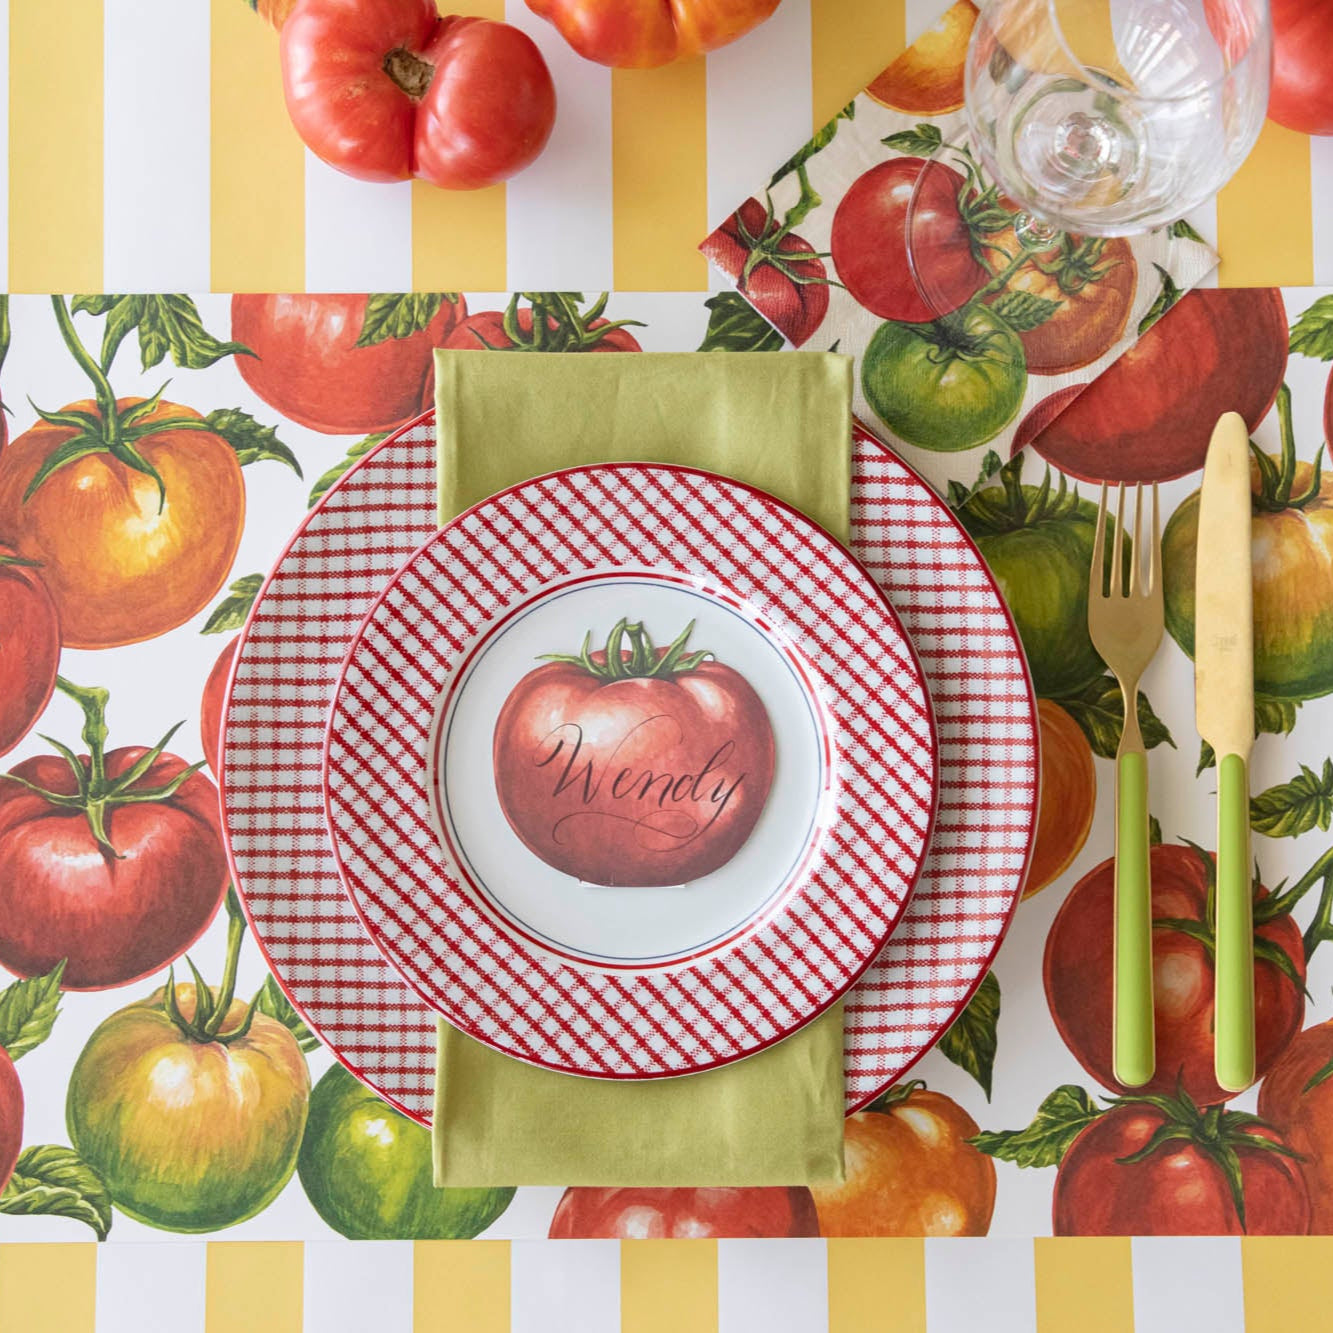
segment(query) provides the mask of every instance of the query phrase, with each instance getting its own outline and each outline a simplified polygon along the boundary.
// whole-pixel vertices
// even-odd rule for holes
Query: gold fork
[[[1124,701],[1124,724],[1116,761],[1116,844],[1114,889],[1114,983],[1113,1070],[1123,1085],[1136,1088],[1150,1081],[1155,1070],[1147,759],[1138,719],[1138,684],[1161,642],[1164,621],[1161,570],[1158,488],[1152,486],[1152,528],[1146,577],[1143,570],[1143,484],[1135,486],[1134,548],[1127,554],[1124,520],[1125,488],[1119,486],[1109,576],[1105,566],[1108,486],[1102,487],[1090,573],[1088,621],[1092,643],[1118,681]]]

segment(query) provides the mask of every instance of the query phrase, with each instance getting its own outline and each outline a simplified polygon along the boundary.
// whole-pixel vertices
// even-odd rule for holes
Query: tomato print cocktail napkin
[[[1045,252],[1025,252],[1014,236],[1015,206],[997,191],[970,150],[963,104],[963,60],[977,12],[969,0],[962,0],[772,176],[756,180],[756,190],[700,247],[752,307],[794,345],[810,349],[836,348],[856,358],[854,412],[942,493],[955,481],[967,488],[1046,427],[1181,294],[1216,266],[1217,256],[1184,222],[1139,236],[1112,239],[1063,236]]]
[[[758,354],[518,355],[438,351],[436,355],[440,519],[442,523],[503,488],[563,467],[622,461],[669,463],[706,469],[751,484],[796,506],[844,543],[849,535],[851,362],[838,355],[773,356]],[[433,1134],[436,1183],[441,1186],[537,1185],[754,1186],[840,1181],[843,1171],[843,1024],[840,1004],[778,1045],[726,1067],[685,1077],[626,1083],[583,1078],[533,1067],[491,1049],[440,1022]]]

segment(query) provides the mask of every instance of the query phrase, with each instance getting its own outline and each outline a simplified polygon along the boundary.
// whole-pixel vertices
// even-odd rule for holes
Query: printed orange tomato
[[[201,702],[200,725],[202,747],[209,767],[215,775],[219,773],[219,760],[221,749],[222,712],[225,701],[225,694],[231,668],[240,639],[239,635],[232,638],[223,648],[211,669],[205,685]]]
[[[871,99],[892,110],[914,115],[937,116],[961,109],[964,103],[964,83],[966,55],[978,12],[971,0],[958,0],[880,75],[867,86],[866,92]]]
[[[19,557],[14,551],[0,543],[0,756],[7,752],[26,735],[47,704],[54,689],[60,650],[60,633],[57,613],[35,562]]]
[[[24,1101],[22,1089],[13,1060],[4,1048],[0,1046],[0,1192],[8,1183],[21,1152],[24,1115]]]
[[[1321,1023],[1298,1034],[1271,1069],[1259,1089],[1258,1114],[1272,1125],[1299,1157],[1299,1169],[1307,1185],[1312,1205],[1311,1234],[1333,1234],[1333,1080],[1333,1021]]]
[[[1075,859],[1087,841],[1095,809],[1097,788],[1095,767],[1090,744],[1075,720],[1059,704],[1040,698],[1037,708],[1040,733],[1041,769],[1041,791],[1037,830],[1024,898],[1032,896],[1060,877]]]
[[[994,1163],[965,1141],[978,1133],[978,1126],[956,1102],[916,1081],[894,1088],[870,1108],[846,1119],[844,1151],[846,1178],[842,1185],[811,1187],[822,1236],[983,1236],[987,1234],[997,1193]]]
[[[670,5],[644,0],[527,0],[530,10],[553,23],[573,49],[586,58],[612,67],[654,67],[709,51],[734,41],[768,18],[777,7],[779,0],[673,0]]]
[[[535,43],[520,28],[484,18],[440,16],[433,0],[298,0],[282,27],[280,46],[286,107],[298,133],[309,149],[334,168],[365,181],[398,181],[416,177],[448,189],[480,189],[508,178],[533,161],[545,146],[555,120],[555,92],[550,73]]]
[[[817,1237],[821,1232],[810,1190],[804,1187],[700,1188],[611,1188],[577,1187],[568,1189],[559,1201],[548,1233],[551,1239],[657,1239]]]

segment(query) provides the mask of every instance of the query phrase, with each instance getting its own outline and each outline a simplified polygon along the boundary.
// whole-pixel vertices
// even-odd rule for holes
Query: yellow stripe
[[[707,288],[707,265],[696,248],[707,232],[706,62],[701,58],[650,70],[622,69],[612,70],[614,285],[619,290],[693,291]]]
[[[287,116],[282,91],[276,34],[240,0],[211,0],[211,280],[213,291],[304,291],[304,149]]]
[[[811,0],[813,127],[819,129],[901,53],[906,44],[905,0]]]
[[[716,1333],[718,1326],[717,1295],[717,1242],[710,1240],[622,1241],[621,1245],[621,1333]]]
[[[926,1333],[924,1242],[918,1239],[857,1239],[830,1239],[828,1243],[828,1283],[829,1333],[871,1333],[875,1330],[892,1328],[893,1333]],[[887,1316],[892,1311],[892,1324]]]
[[[1219,284],[1226,287],[1308,285],[1313,282],[1313,231],[1310,138],[1267,121],[1256,146],[1231,182],[1222,190],[1217,199],[1218,248],[1221,255]]]
[[[469,1333],[510,1333],[510,1245],[502,1241],[427,1241],[414,1244],[414,1333],[441,1333],[445,1330],[465,1330]]]
[[[23,1244],[0,1244],[0,1330],[27,1333],[93,1333],[96,1310],[96,1244]]]
[[[207,1245],[205,1333],[303,1333],[303,1245],[298,1242],[214,1242]]]
[[[1083,1333],[1134,1333],[1131,1242],[1129,1238],[1042,1238],[1035,1240],[1035,1278],[1038,1333],[1066,1333],[1073,1328]]]
[[[100,292],[102,284],[103,154],[103,0],[72,0],[69,4],[40,0],[10,0],[9,289],[18,292]]]
[[[412,182],[412,273],[414,289],[431,291],[467,289],[497,291],[507,288],[506,231],[506,190],[503,184],[479,191],[446,191],[421,181]]]
[[[1333,1302],[1333,1286],[1327,1277],[1333,1266],[1333,1237],[1246,1237],[1241,1241],[1244,1288],[1245,1333],[1311,1333],[1329,1327],[1329,1309]]]

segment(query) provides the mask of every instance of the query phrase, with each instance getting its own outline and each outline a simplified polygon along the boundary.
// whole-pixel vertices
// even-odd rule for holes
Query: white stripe
[[[412,232],[411,185],[407,182],[388,184],[359,181],[332,168],[306,150],[305,195],[306,289],[313,292],[407,291],[412,289]]]
[[[925,1241],[926,1304],[928,1333],[975,1333],[982,1328],[988,1333],[1036,1333],[1034,1255],[1031,1239],[983,1238],[927,1239]]]
[[[827,1245],[820,1240],[722,1240],[718,1242],[718,1333],[824,1333],[828,1326]]]
[[[205,1333],[206,1246],[203,1242],[139,1243],[113,1243],[97,1246],[95,1327],[99,1333]],[[59,1293],[51,1293],[52,1304],[59,1305]]]
[[[611,71],[578,56],[549,23],[533,14],[522,0],[506,0],[506,21],[528,33],[542,50],[556,86],[558,112],[551,139],[539,159],[507,184],[507,269],[509,284],[516,290],[605,290],[612,285],[613,261],[611,123]]]
[[[952,0],[906,0],[905,9],[906,40],[908,45],[912,44],[928,29],[933,26],[946,10],[951,7]]]
[[[620,1333],[620,1252],[617,1240],[593,1241],[514,1241],[511,1245],[511,1333]]]
[[[1311,168],[1313,220],[1313,282],[1317,285],[1333,285],[1333,136],[1311,137]]]
[[[410,1241],[370,1242],[323,1241],[304,1244],[304,1329],[309,1333],[413,1333],[413,1246]]]
[[[1208,1329],[1210,1333],[1243,1333],[1245,1322],[1240,1238],[1229,1237],[1190,1237],[1182,1238],[1133,1238],[1134,1333],[1175,1333],[1187,1329]]]
[[[104,132],[103,287],[109,291],[186,292],[210,288],[210,0],[106,0],[104,7]],[[262,207],[262,190],[258,190],[255,207]]]

